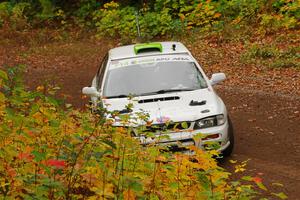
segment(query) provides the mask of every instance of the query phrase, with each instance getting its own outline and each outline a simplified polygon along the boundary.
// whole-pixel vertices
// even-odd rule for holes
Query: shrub
[[[265,34],[271,33],[276,31],[280,29],[284,29],[286,30],[295,28],[300,25],[299,21],[300,15],[300,5],[299,1],[280,0],[276,0],[272,5],[273,12],[269,13],[263,13],[259,15],[260,19],[260,27],[259,32]]]
[[[281,0],[268,1],[266,0],[223,0],[219,1],[203,0],[192,1],[182,0],[161,0],[139,1],[128,0],[124,1],[113,1],[79,0],[61,1],[41,0],[37,1],[27,0],[21,0],[17,1],[9,1],[0,3],[0,26],[7,22],[14,21],[10,26],[21,30],[26,24],[33,27],[45,25],[54,25],[55,28],[62,26],[64,28],[67,24],[79,26],[81,28],[97,28],[99,36],[117,37],[129,42],[133,39],[137,37],[136,24],[136,13],[139,12],[142,33],[142,37],[146,40],[156,37],[165,36],[170,36],[197,31],[203,32],[214,31],[218,31],[232,32],[250,26],[256,32],[260,34],[267,34],[282,30],[294,29],[299,27],[300,7],[299,1]],[[232,28],[234,31],[227,31]]]
[[[130,38],[134,35],[136,35],[135,13],[134,9],[130,7],[126,7],[122,9],[119,9],[119,4],[112,2],[104,5],[104,8],[101,9],[97,11],[95,11],[93,21],[94,19],[99,35],[101,36],[108,35],[106,36],[117,37],[122,37],[122,34],[123,35]]]
[[[246,62],[258,62],[263,61],[264,64],[270,67],[275,68],[299,67],[300,52],[300,48],[298,47],[290,47],[286,49],[280,49],[274,45],[252,44],[254,45],[249,46],[244,54],[242,54],[241,59]]]
[[[95,24],[98,30],[99,36],[104,36],[119,37],[126,40],[130,40],[138,36],[137,31],[137,23],[136,19],[137,15],[137,10],[133,7],[128,6],[123,8],[119,8],[119,4],[114,2],[104,4],[104,8],[94,12],[94,18]],[[160,13],[152,12],[148,12],[142,13],[139,17],[139,21],[141,33],[143,38],[150,38],[154,37],[158,35],[164,35],[172,29],[172,20],[167,8]]]
[[[278,50],[275,46],[267,45],[263,45],[253,44],[247,51],[243,56],[243,57],[252,58],[257,58],[266,59],[274,57],[278,54]]]
[[[275,59],[271,64],[270,62],[270,67],[273,68],[299,68],[300,66],[299,61],[295,59],[289,58],[285,59]]]
[[[28,3],[18,3],[13,5],[12,3],[8,2],[4,2],[0,3],[0,26],[1,26],[6,22],[10,24],[10,26],[14,28],[15,29],[21,29],[25,28],[28,24],[27,23],[27,18],[25,13],[30,9],[30,4]]]
[[[95,24],[98,29],[99,36],[108,36],[132,39],[137,37],[137,23],[136,19],[138,14],[140,29],[142,38],[149,39],[154,37],[167,35],[170,36],[181,32],[185,29],[189,30],[195,27],[205,28],[216,24],[217,20],[222,14],[216,12],[214,5],[208,1],[207,2],[194,4],[184,3],[180,1],[175,3],[160,1],[156,1],[153,8],[146,6],[140,10],[130,6],[122,7],[116,2],[112,1],[112,2],[104,4],[103,8],[94,12],[94,18]]]
[[[246,25],[249,23],[255,23],[257,19],[256,18],[258,12],[259,14],[260,9],[264,6],[265,2],[264,0],[231,0],[229,1],[220,1],[220,3],[217,9],[222,15],[222,19],[229,23],[236,24]]]
[[[0,16],[2,19],[7,18],[10,16],[12,9],[12,7],[10,3],[8,2],[4,2],[0,3]]]

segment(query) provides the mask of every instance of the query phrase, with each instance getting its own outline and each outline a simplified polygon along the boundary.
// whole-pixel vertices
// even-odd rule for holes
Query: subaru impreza
[[[194,145],[199,148],[205,149],[210,144],[217,144],[217,150],[225,156],[231,155],[234,144],[234,137],[232,124],[224,103],[214,90],[213,86],[226,79],[225,73],[214,73],[209,79],[205,74],[203,69],[187,48],[181,42],[156,42],[123,46],[111,49],[104,58],[98,71],[93,79],[90,87],[84,87],[82,90],[83,94],[90,96],[92,104],[94,108],[99,106],[105,109],[110,113],[117,112],[121,115],[127,114],[134,115],[143,111],[147,116],[147,120],[138,120],[130,125],[122,123],[119,117],[111,117],[111,113],[105,116],[113,120],[113,126],[133,126],[133,129],[143,126],[143,131],[138,133],[133,132],[133,137],[138,138],[143,145],[156,144],[167,146],[171,149],[184,150],[186,146]],[[150,135],[143,134],[143,132],[150,132]]]

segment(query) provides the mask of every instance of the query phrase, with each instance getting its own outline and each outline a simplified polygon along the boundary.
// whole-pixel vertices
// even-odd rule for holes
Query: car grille
[[[179,131],[189,129],[191,126],[191,122],[178,122],[176,123],[171,123],[165,124],[167,123],[161,124],[154,124],[150,126],[147,126],[142,129],[142,132],[151,132],[155,133],[160,132],[160,133],[165,132]]]
[[[178,144],[174,145],[170,144],[172,145],[166,145],[166,147],[167,147],[169,151],[176,152],[188,151],[189,150],[189,146],[193,145],[194,147],[195,143],[193,139],[186,139],[184,140],[180,140],[179,139]]]

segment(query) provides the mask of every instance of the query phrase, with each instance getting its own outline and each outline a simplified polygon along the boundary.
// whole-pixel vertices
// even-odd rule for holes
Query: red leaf
[[[50,166],[58,168],[64,168],[66,165],[65,161],[59,160],[51,159],[47,161],[47,165]]]
[[[256,183],[261,183],[262,181],[263,180],[259,177],[253,177],[252,180]]]
[[[31,161],[32,161],[34,157],[35,156],[29,153],[26,153],[22,152],[24,153],[19,153],[18,155],[18,159],[22,160]]]

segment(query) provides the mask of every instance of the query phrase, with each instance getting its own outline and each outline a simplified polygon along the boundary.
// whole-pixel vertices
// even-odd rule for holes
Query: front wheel
[[[228,131],[228,135],[230,143],[230,144],[226,149],[222,151],[222,155],[225,157],[226,157],[230,156],[233,151],[234,147],[234,131],[233,127],[232,122],[229,116],[228,115],[228,120],[229,126]]]

